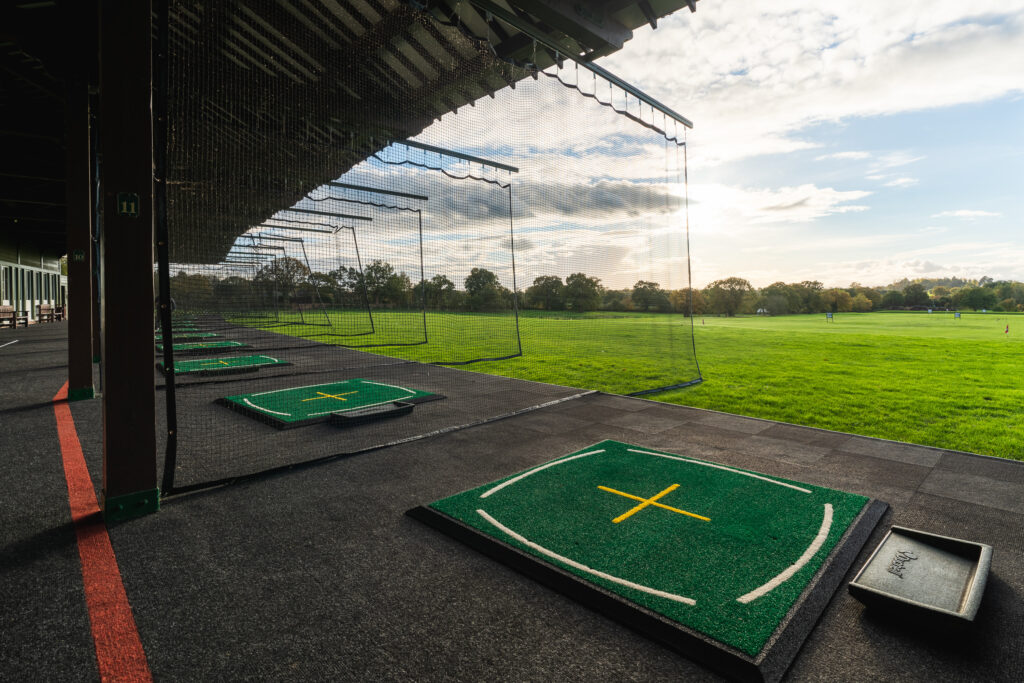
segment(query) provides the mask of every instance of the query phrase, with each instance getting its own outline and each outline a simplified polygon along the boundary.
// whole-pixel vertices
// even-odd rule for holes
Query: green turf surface
[[[265,355],[248,355],[246,356],[237,356],[183,360],[177,360],[174,365],[176,375],[193,374],[215,374],[236,372],[249,369],[255,370],[261,367],[269,366],[286,365],[291,364],[286,361]],[[163,363],[159,362],[158,366],[163,371]]]
[[[752,656],[758,654],[868,500],[862,496],[758,474],[613,441],[606,441],[526,471],[432,503],[431,507],[497,539]]]
[[[292,426],[326,420],[333,414],[350,412],[393,403],[397,401],[413,403],[436,397],[436,394],[396,385],[357,378],[338,382],[304,386],[278,390],[237,395],[224,397],[219,402],[246,414],[279,426]]]
[[[172,348],[175,353],[191,353],[207,351],[225,350],[233,350],[242,348],[246,348],[250,345],[241,342],[233,341],[214,341],[210,342],[178,343],[173,344]],[[157,343],[156,350],[158,353],[163,351],[163,344]]]
[[[684,392],[672,392],[655,397],[659,400],[863,435],[1024,460],[1024,384],[1024,316],[965,313],[956,321],[951,313],[880,313],[836,315],[834,323],[826,323],[823,316],[789,316],[774,318],[707,318],[703,327],[697,324],[697,346],[706,383]]]
[[[695,387],[648,397],[657,400],[864,435],[1024,460],[1024,384],[1024,316],[964,312],[958,321],[951,313],[861,313],[838,313],[830,324],[823,314],[770,317],[714,318],[695,319],[696,350],[705,382]],[[522,358],[464,366],[468,370],[615,393],[674,383],[692,371],[659,351],[671,334],[687,336],[690,321],[658,314],[596,312],[584,314],[528,311],[521,313]],[[375,348],[373,352],[413,360],[434,361],[442,347],[453,346],[466,355],[493,350],[493,332],[506,333],[507,315],[427,312],[430,345]],[[378,329],[409,329],[395,337],[412,338],[423,322],[420,312],[382,311],[373,313]],[[290,326],[274,329],[277,333],[304,336],[323,331],[312,326]],[[330,338],[308,336],[324,343],[338,343]]]

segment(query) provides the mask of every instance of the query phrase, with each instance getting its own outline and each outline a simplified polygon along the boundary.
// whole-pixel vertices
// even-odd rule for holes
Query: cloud
[[[946,210],[932,215],[931,218],[942,218],[949,217],[967,219],[971,220],[984,217],[997,217],[1002,215],[1000,213],[980,210]]]
[[[810,125],[980,102],[1024,91],[1024,4],[1019,0],[981,0],[971,3],[908,0],[904,2],[826,0],[810,5],[803,0],[753,4],[736,0],[723,0],[696,13],[679,12],[661,21],[656,31],[638,30],[622,50],[600,62],[694,120],[692,159],[698,164],[716,164],[752,156],[791,152],[818,146],[800,135]]]
[[[885,187],[908,187],[919,184],[918,178],[906,177],[899,177],[885,183]]]
[[[841,160],[862,160],[871,158],[872,154],[870,152],[862,151],[847,151],[823,155],[816,157],[814,161],[820,161],[832,159]]]
[[[697,231],[708,231],[717,234],[736,234],[757,231],[756,226],[768,224],[800,224],[812,222],[830,215],[864,211],[870,207],[856,202],[869,196],[870,192],[857,190],[843,191],[828,187],[822,188],[813,184],[776,188],[748,188],[717,184],[693,184],[690,189],[692,223]]]
[[[935,263],[931,261],[919,261],[906,262],[902,264],[903,268],[916,274],[932,274],[944,270],[944,266]]]
[[[911,164],[926,158],[924,155],[914,155],[905,151],[891,151],[876,158],[872,166],[875,171],[894,168]]]

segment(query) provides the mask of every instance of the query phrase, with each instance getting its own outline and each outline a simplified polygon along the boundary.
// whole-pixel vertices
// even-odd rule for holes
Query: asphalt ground
[[[861,680],[1024,680],[1024,551],[1024,463],[854,436],[611,395],[587,394],[498,420],[508,410],[575,396],[577,391],[496,378],[475,381],[462,371],[434,367],[408,368],[401,373],[424,380],[458,372],[436,383],[517,398],[502,402],[468,396],[444,418],[421,414],[422,423],[387,428],[375,441],[370,431],[356,435],[352,447],[430,433],[431,425],[479,424],[309,466],[243,479],[239,483],[166,498],[159,513],[109,527],[109,535],[150,668],[156,680],[635,680],[719,680],[714,673],[404,515],[411,508],[512,474],[609,438],[879,499],[892,506],[850,570],[856,571],[891,523],[993,545],[992,572],[977,620],[961,634],[942,634],[868,611],[840,587],[785,677],[792,681]],[[0,511],[0,625],[4,681],[97,680],[98,672],[52,406],[53,397],[66,380],[66,322],[0,332],[0,451],[4,472]],[[89,472],[98,491],[102,466],[101,399],[70,403]],[[184,414],[215,419],[236,415],[219,406],[196,400]],[[211,432],[211,445],[254,429],[251,422]],[[280,461],[280,447],[258,455],[251,472]],[[353,376],[364,377],[382,359],[367,356]],[[239,470],[234,464],[197,467],[198,472]],[[211,383],[193,390],[224,395]]]

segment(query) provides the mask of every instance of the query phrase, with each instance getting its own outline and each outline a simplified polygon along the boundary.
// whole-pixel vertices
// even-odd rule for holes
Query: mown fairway
[[[966,313],[957,321],[951,313],[838,314],[833,323],[826,323],[824,315],[732,319],[710,318],[696,328],[698,355],[706,382],[699,386],[658,396],[658,400],[883,438],[1024,460],[1024,316]]]
[[[656,400],[877,437],[1024,460],[1024,316],[966,313],[957,321],[951,313],[896,313],[838,314],[830,324],[823,315],[696,319],[697,355],[705,381],[702,385],[650,396]],[[520,327],[525,356],[515,359],[464,366],[467,370],[619,393],[684,381],[696,375],[688,355],[689,320],[655,314],[588,314],[579,316],[531,311],[522,315]],[[428,313],[429,345],[371,348],[372,352],[415,360],[438,361],[439,349],[456,348],[463,357],[503,355],[513,348],[515,332],[508,315]],[[422,316],[403,312],[374,313],[378,328],[408,340],[422,333]],[[297,325],[274,331],[301,336],[320,330]],[[318,340],[330,343],[359,343],[359,338]]]

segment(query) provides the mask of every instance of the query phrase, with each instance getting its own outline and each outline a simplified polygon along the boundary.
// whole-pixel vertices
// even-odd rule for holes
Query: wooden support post
[[[98,352],[93,343],[94,295],[92,272],[93,262],[92,227],[92,154],[88,84],[89,73],[87,55],[95,55],[95,40],[78,39],[94,21],[83,23],[81,7],[96,9],[91,3],[80,3],[77,7],[80,11],[70,12],[65,38],[81,49],[70,51],[72,62],[66,65],[66,194],[68,294],[65,302],[68,325],[69,400],[91,399],[94,395],[93,358]]]
[[[91,160],[92,182],[90,197],[93,214],[93,236],[92,287],[93,341],[93,363],[98,363],[101,359],[102,342],[101,337],[102,328],[100,298],[101,283],[99,251],[97,247],[99,233],[102,227],[102,222],[100,216],[100,206],[102,202],[97,189],[101,172],[99,161],[99,123],[98,119],[99,105],[99,99],[97,95],[91,95],[90,100],[92,143],[94,153]],[[97,4],[97,12],[99,0],[95,0]],[[97,42],[97,52],[99,47]]]
[[[155,396],[153,316],[154,305],[153,174],[151,32],[152,0],[101,0],[100,123],[102,158],[102,192],[103,224],[101,233],[103,342],[103,510],[107,519],[120,519],[155,512],[159,504],[156,476]]]

